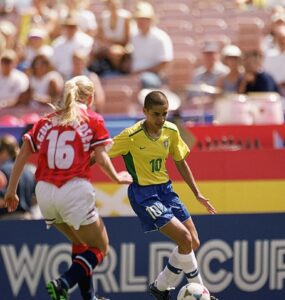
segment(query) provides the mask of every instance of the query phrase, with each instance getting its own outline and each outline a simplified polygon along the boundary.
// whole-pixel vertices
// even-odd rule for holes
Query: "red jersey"
[[[49,182],[59,187],[71,179],[75,177],[85,178],[90,180],[90,167],[89,163],[90,155],[96,146],[106,145],[112,142],[109,133],[105,127],[104,120],[102,116],[90,110],[80,109],[84,117],[80,124],[65,126],[59,125],[55,113],[51,114],[35,123],[32,129],[24,135],[24,139],[28,139],[34,152],[38,152],[38,159],[37,168],[35,176],[37,181],[44,181]]]

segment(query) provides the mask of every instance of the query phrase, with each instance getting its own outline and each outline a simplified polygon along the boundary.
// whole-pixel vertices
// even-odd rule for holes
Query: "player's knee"
[[[179,250],[180,248],[180,253],[188,253],[192,251],[192,247],[193,247],[192,245],[193,241],[190,233],[189,232],[185,232],[185,233],[182,239],[180,240],[182,241],[178,244]]]
[[[90,246],[96,248],[106,256],[107,252],[108,254],[109,248],[109,243],[108,239],[101,239],[100,241],[98,240],[94,240],[93,243],[90,243]]]
[[[104,257],[108,254],[109,250],[109,244],[105,244],[107,245],[104,245],[103,249],[101,250],[104,255]]]
[[[101,252],[104,257],[106,256],[109,251],[109,244],[107,243],[104,243],[94,246]]]
[[[194,251],[198,250],[198,249],[200,246],[200,242],[199,238],[193,238],[192,241],[192,247]]]

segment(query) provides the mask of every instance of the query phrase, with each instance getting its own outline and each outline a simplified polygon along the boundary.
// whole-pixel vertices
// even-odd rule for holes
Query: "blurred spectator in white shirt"
[[[92,60],[89,68],[101,77],[118,76],[125,72],[122,67],[122,63],[128,52],[128,45],[130,37],[130,33],[131,13],[121,7],[121,0],[101,0],[106,5],[106,9],[103,10],[98,19],[98,30],[92,55]],[[127,71],[129,73],[129,67]]]
[[[274,52],[272,51],[270,55],[265,56],[264,65],[264,70],[271,74],[277,83],[283,96],[285,96],[285,25],[281,26],[280,25],[276,33],[276,40],[277,46]]]
[[[15,106],[22,101],[21,96],[28,90],[29,84],[29,80],[26,74],[16,69],[17,61],[17,56],[14,50],[8,49],[3,52],[1,56],[0,73],[0,108],[9,107]]]
[[[273,8],[277,6],[285,6],[285,0],[266,0],[265,2],[264,0],[266,7]]]
[[[86,33],[93,37],[95,37],[95,36],[97,32],[97,22],[96,17],[92,10],[90,8],[90,0],[68,0],[64,1],[61,1],[57,3],[56,8],[58,12],[60,19],[64,19],[65,18],[69,15],[71,14],[75,15],[78,21],[78,25],[81,30]]]
[[[7,21],[11,22],[16,26],[14,27],[18,28],[20,20],[20,16],[15,5],[15,0],[1,0],[0,3],[0,21]],[[20,1],[22,2],[24,0]],[[20,2],[19,0],[18,2]]]
[[[90,108],[92,108],[99,113],[103,111],[103,109],[105,102],[105,93],[102,86],[100,79],[96,73],[88,70],[87,68],[88,60],[88,56],[83,52],[79,49],[73,54],[72,61],[72,72],[69,77],[70,78],[74,77],[75,76],[84,75],[88,77],[94,84],[95,89],[94,94],[94,100],[93,107]]]
[[[120,45],[125,46],[129,43],[130,33],[131,13],[125,9],[121,8],[121,0],[102,0],[106,5],[107,9],[103,11],[99,19],[98,36],[100,47],[109,47],[115,44],[119,44]]]
[[[68,77],[72,70],[72,57],[75,51],[79,49],[87,55],[89,55],[92,49],[93,43],[94,41],[92,37],[81,31],[78,27],[78,21],[75,15],[71,15],[63,20],[62,27],[63,32],[62,35],[55,39],[52,44],[54,51],[52,59],[53,66],[62,74],[64,78]]]
[[[0,22],[0,33],[4,36],[5,40],[5,44],[7,49],[14,49],[16,45],[17,39],[17,29],[13,23],[9,21],[5,20],[1,21]]]
[[[133,16],[136,20],[138,31],[131,38],[131,44],[133,48],[132,53],[132,60],[131,73],[142,73],[142,85],[146,88],[153,88],[160,87],[163,83],[162,77],[166,67],[173,59],[173,45],[170,36],[164,31],[158,28],[155,24],[155,19],[156,19],[154,10],[151,4],[145,1],[142,1],[137,3]]]
[[[51,103],[58,101],[62,94],[64,82],[62,77],[59,72],[53,70],[52,66],[47,56],[40,54],[35,56],[31,64],[29,72],[30,77],[31,103],[31,107],[36,107],[40,105],[40,104]]]
[[[34,59],[36,55],[40,54],[44,55],[50,59],[51,59],[52,56],[54,51],[52,47],[47,43],[48,39],[48,34],[46,30],[42,28],[31,28],[31,29],[28,34],[28,38],[27,43],[23,50],[23,58],[21,63],[23,66],[23,68],[29,68],[31,65],[32,60]]]
[[[24,6],[24,4],[20,9],[20,14],[27,20],[23,21],[25,22],[29,19],[29,26],[33,27],[38,26],[43,26],[50,36],[52,34],[56,27],[58,22],[58,15],[56,11],[53,7],[48,6],[48,1],[44,0],[32,0]]]
[[[262,41],[262,49],[265,55],[266,56],[274,54],[278,51],[276,36],[280,26],[284,26],[285,24],[285,11],[284,7],[278,7],[274,8],[276,9],[272,14],[270,20],[268,33],[265,35]]]
[[[229,72],[225,75],[220,77],[217,82],[217,87],[219,87],[220,88],[222,93],[238,93],[240,84],[241,84],[243,77],[244,71],[242,65],[242,52],[238,46],[232,44],[224,47],[222,51],[222,60],[225,65],[229,68]]]

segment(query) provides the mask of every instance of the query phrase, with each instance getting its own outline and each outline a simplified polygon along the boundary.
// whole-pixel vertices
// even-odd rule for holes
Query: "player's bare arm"
[[[30,147],[29,142],[25,140],[22,147],[21,148],[20,152],[15,161],[14,167],[12,172],[5,196],[5,206],[8,210],[8,212],[12,212],[15,211],[18,205],[19,201],[19,199],[16,193],[17,188],[21,174],[25,165],[28,160],[28,159],[32,153],[32,151]]]
[[[176,166],[179,172],[192,191],[198,201],[207,209],[210,214],[216,214],[216,210],[215,209],[210,202],[210,200],[202,195],[202,194],[199,190],[192,172],[186,160],[183,160],[179,161],[175,161]]]
[[[108,154],[107,153],[104,146],[99,146],[95,148],[95,160],[110,178],[116,182],[120,184],[128,184],[132,183],[132,179],[131,175],[127,172],[126,171],[118,172],[115,169]]]

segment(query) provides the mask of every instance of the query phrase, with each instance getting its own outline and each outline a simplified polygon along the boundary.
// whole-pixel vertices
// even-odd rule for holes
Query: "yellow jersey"
[[[125,129],[119,134],[113,138],[114,143],[108,154],[112,158],[122,155],[128,172],[133,176],[133,181],[142,186],[165,183],[170,180],[168,174],[166,167],[166,160],[169,154],[170,153],[175,161],[184,160],[190,151],[188,147],[182,139],[176,125],[168,121],[165,122],[161,131],[161,135],[155,139],[148,136],[143,126],[144,120],[142,120],[130,127]]]

